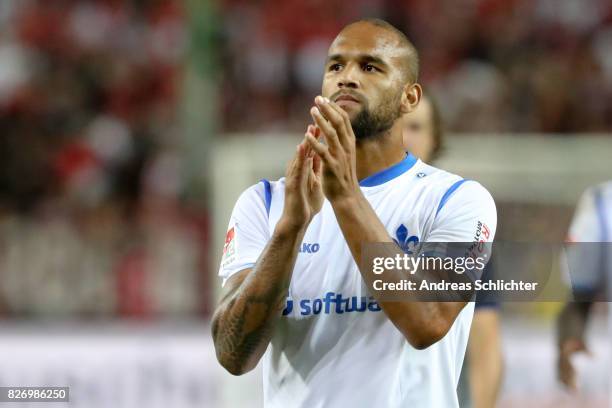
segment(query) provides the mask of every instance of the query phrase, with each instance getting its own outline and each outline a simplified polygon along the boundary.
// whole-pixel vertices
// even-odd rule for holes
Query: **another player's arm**
[[[253,268],[244,270],[230,277],[226,283],[226,290],[213,316],[212,323],[212,333],[217,357],[222,366],[235,375],[240,375],[254,368],[264,353],[271,339],[275,325],[281,314],[283,302],[286,298],[297,254],[306,229],[312,218],[321,209],[323,198],[320,181],[320,160],[314,157],[306,145],[302,143],[287,171],[285,186],[285,204],[283,212],[269,241]]]
[[[497,398],[501,384],[503,369],[503,359],[502,355],[499,322],[499,312],[496,308],[483,307],[476,309],[472,323],[466,356],[469,360],[469,381],[474,408],[490,408],[495,407]]]
[[[360,190],[356,174],[355,140],[348,114],[334,103],[317,96],[315,102],[317,106],[310,111],[316,124],[325,136],[328,146],[319,143],[313,136],[307,136],[307,140],[312,149],[321,157],[324,163],[324,191],[334,210],[337,219],[354,259],[361,268],[361,251],[363,243],[394,243],[386,229]],[[467,302],[424,302],[410,301],[402,302],[377,299],[384,312],[412,346],[418,349],[426,348],[441,339],[448,331]],[[416,281],[423,276],[419,272],[409,277],[399,271],[389,271],[382,275],[374,275],[371,270],[360,270],[367,287],[373,287],[374,280],[381,279],[385,282],[398,282],[407,278]],[[395,247],[395,252],[384,255],[391,257],[404,254],[400,247]]]
[[[557,324],[558,331],[557,335],[558,345],[558,376],[560,381],[570,389],[576,390],[576,374],[572,363],[571,358],[574,353],[587,351],[585,340],[586,327],[593,302],[568,302],[564,307],[558,317]]]
[[[576,372],[571,360],[573,355],[578,352],[587,352],[585,337],[587,325],[593,305],[593,300],[603,285],[598,284],[606,278],[602,275],[606,270],[600,263],[603,258],[601,252],[602,246],[596,243],[602,241],[601,230],[601,222],[598,218],[597,199],[598,189],[589,187],[582,195],[579,201],[569,230],[567,239],[568,245],[565,250],[565,259],[573,293],[578,301],[571,301],[566,303],[560,313],[557,320],[558,379],[571,390],[576,390]]]

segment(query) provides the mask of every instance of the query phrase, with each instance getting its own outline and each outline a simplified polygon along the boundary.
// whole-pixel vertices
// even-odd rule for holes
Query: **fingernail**
[[[325,97],[324,99],[326,103],[327,103],[331,102],[329,98]]]
[[[316,107],[312,107],[310,111],[313,115],[317,113],[318,112],[318,108]]]
[[[315,102],[319,104],[325,103],[324,98],[320,96],[318,96],[315,98]]]

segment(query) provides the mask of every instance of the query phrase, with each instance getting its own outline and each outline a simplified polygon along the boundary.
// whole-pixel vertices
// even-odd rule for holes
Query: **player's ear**
[[[401,113],[404,114],[412,112],[416,108],[422,97],[422,89],[419,83],[407,83],[404,87],[402,94],[401,101]]]

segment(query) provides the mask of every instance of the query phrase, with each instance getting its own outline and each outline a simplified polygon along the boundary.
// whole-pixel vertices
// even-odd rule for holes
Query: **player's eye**
[[[329,71],[339,71],[341,68],[341,64],[337,63],[335,63],[331,65],[330,64]]]
[[[371,64],[365,64],[363,67],[364,71],[369,72],[374,72],[379,70],[374,66]]]

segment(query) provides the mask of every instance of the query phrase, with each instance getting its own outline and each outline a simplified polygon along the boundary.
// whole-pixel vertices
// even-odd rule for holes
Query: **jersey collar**
[[[405,158],[401,161],[387,168],[367,177],[359,182],[360,187],[373,187],[387,182],[399,176],[409,170],[417,162],[417,158],[410,153],[408,153]]]

